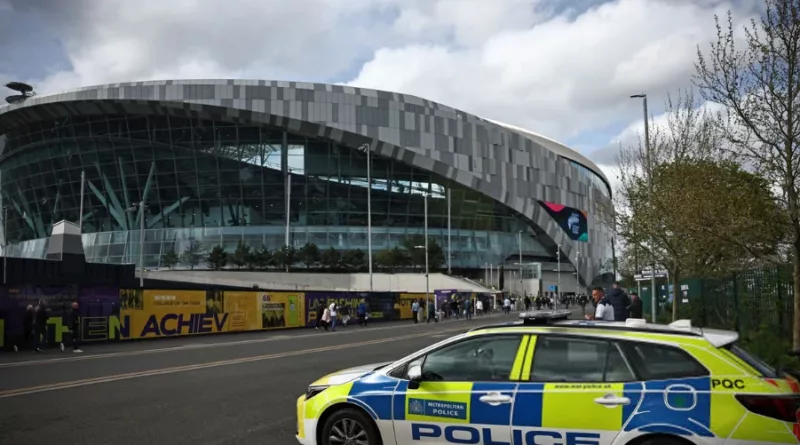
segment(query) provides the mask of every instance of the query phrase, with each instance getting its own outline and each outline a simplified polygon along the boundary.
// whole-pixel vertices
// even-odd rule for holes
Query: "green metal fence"
[[[721,279],[693,279],[682,281],[682,287],[688,288],[686,294],[687,303],[679,303],[679,313],[681,318],[690,318],[697,324],[702,326],[737,330],[743,338],[749,338],[767,331],[772,335],[791,340],[793,301],[793,294],[791,270],[788,266],[759,270],[745,270]],[[678,292],[679,301],[682,295]]]

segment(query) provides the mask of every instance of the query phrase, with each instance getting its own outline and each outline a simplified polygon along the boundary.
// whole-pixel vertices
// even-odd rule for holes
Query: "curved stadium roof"
[[[433,173],[480,192],[520,214],[545,233],[554,247],[558,244],[568,259],[581,249],[581,259],[596,259],[580,266],[581,275],[590,277],[598,272],[608,230],[595,218],[589,224],[590,249],[581,248],[536,201],[548,201],[592,212],[596,210],[595,203],[610,198],[609,181],[597,165],[584,156],[553,140],[524,129],[482,118],[448,106],[412,95],[339,85],[301,82],[221,79],[217,80],[169,80],[123,83],[85,87],[50,95],[33,97],[22,103],[0,107],[0,133],[33,122],[90,114],[146,114],[191,115],[273,125],[309,137],[322,137],[353,148],[366,145],[377,155],[398,160]],[[600,190],[594,178],[606,184],[605,190]],[[589,179],[586,171],[593,172],[597,177]]]

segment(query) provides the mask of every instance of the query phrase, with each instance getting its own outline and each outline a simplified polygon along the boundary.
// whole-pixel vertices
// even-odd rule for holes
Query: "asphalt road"
[[[53,350],[42,354],[27,352],[0,354],[0,444],[42,444],[139,445],[151,443],[188,444],[259,444],[278,445],[295,443],[295,401],[311,382],[328,373],[348,367],[396,359],[472,327],[510,319],[504,316],[491,316],[470,321],[445,321],[438,324],[382,323],[363,328],[351,326],[333,333],[317,332],[312,329],[87,346],[82,356]]]

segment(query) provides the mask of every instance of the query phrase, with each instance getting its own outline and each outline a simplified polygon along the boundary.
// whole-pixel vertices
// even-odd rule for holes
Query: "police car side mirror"
[[[422,370],[420,365],[416,365],[410,367],[408,371],[407,376],[409,380],[409,384],[408,389],[418,389],[422,380]]]

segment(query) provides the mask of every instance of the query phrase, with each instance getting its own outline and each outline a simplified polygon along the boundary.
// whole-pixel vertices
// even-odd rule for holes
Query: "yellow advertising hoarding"
[[[142,290],[125,289],[120,291],[121,305],[119,316],[115,320],[114,332],[118,332],[121,339],[155,338],[173,336],[181,336],[197,334],[274,329],[303,326],[303,316],[305,312],[305,294],[295,292],[233,291],[208,290],[204,291],[174,290]]]
[[[248,331],[261,329],[261,314],[259,302],[259,293],[252,291],[224,291],[224,312],[230,314],[228,326],[228,331]]]
[[[261,329],[270,329],[290,327],[298,327],[304,325],[305,304],[305,297],[304,293],[289,292],[271,292],[263,291],[258,293],[261,310]]]
[[[411,306],[414,300],[425,300],[425,293],[400,293],[396,302],[394,308],[399,311],[399,317],[402,319],[411,319],[412,315]]]

